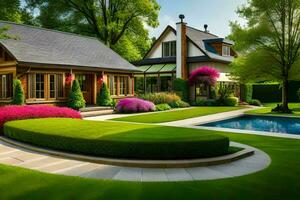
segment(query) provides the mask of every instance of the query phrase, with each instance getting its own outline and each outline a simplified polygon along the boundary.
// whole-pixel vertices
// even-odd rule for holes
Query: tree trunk
[[[282,112],[287,113],[291,112],[290,111],[288,105],[288,80],[286,77],[283,81],[282,88]]]

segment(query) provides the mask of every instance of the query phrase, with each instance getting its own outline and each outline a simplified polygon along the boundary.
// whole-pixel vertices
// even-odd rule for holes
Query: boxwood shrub
[[[228,97],[224,99],[224,104],[227,106],[237,106],[238,104],[239,99],[236,97]]]
[[[72,119],[59,119],[50,118],[46,119],[35,119],[9,122],[5,124],[4,129],[5,136],[20,141],[43,147],[83,154],[106,157],[117,158],[154,159],[173,159],[196,158],[203,158],[224,155],[228,153],[229,143],[228,137],[212,133],[205,130],[200,130],[176,127],[157,126],[141,124],[133,124],[114,122],[100,122]]]
[[[160,104],[156,105],[156,111],[163,111],[173,109],[167,104]]]

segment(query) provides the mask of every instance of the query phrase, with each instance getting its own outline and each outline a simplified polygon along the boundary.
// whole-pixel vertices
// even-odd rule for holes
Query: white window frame
[[[226,45],[222,45],[222,56],[230,56],[231,55],[231,51],[230,46]]]

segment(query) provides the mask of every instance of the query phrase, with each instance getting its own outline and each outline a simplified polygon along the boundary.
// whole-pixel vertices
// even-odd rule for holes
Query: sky
[[[185,21],[189,26],[203,30],[204,24],[208,24],[208,30],[212,33],[224,38],[226,36],[230,33],[229,21],[237,21],[243,25],[245,24],[245,20],[239,17],[235,12],[238,7],[246,3],[248,0],[157,0],[161,7],[159,17],[160,27],[153,29],[149,28],[151,37],[158,37],[166,27],[168,25],[172,25],[175,29],[176,23],[180,21],[178,17],[180,13],[185,15]]]

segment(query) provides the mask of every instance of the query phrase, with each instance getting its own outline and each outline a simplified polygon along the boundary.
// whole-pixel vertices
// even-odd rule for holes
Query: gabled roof
[[[18,37],[17,41],[13,39],[0,40],[0,44],[6,48],[19,63],[25,63],[46,64],[68,66],[86,67],[101,68],[115,70],[138,71],[138,69],[112,50],[106,46],[96,38],[83,36],[69,33],[46,29],[25,25],[16,24],[16,23],[0,21],[0,27],[5,26],[9,26],[10,28],[7,33]]]
[[[205,54],[206,58],[219,61],[224,62],[231,62],[233,61],[233,57],[227,57],[219,55],[216,51],[211,45],[210,47],[210,43],[215,42],[222,42],[231,45],[235,44],[233,42],[224,38],[221,38],[213,34],[203,31],[187,26],[186,33],[187,39],[195,45],[199,50]],[[154,43],[146,55],[145,54],[144,60],[146,59],[147,55],[152,49],[168,31],[173,31],[176,35],[176,31],[172,26],[168,25],[157,40]],[[137,61],[139,62],[135,62],[135,64],[139,64],[143,62],[141,61]]]
[[[220,42],[224,42],[225,40],[225,43],[229,44],[229,42],[233,44],[233,42],[223,38],[219,38],[219,37],[213,34],[206,32],[187,26],[187,32],[186,34],[189,39],[205,54],[210,58],[216,60],[228,62],[232,62],[233,61],[233,57],[228,57],[222,56],[216,53],[215,50],[208,44],[214,41],[215,42],[219,41]]]

